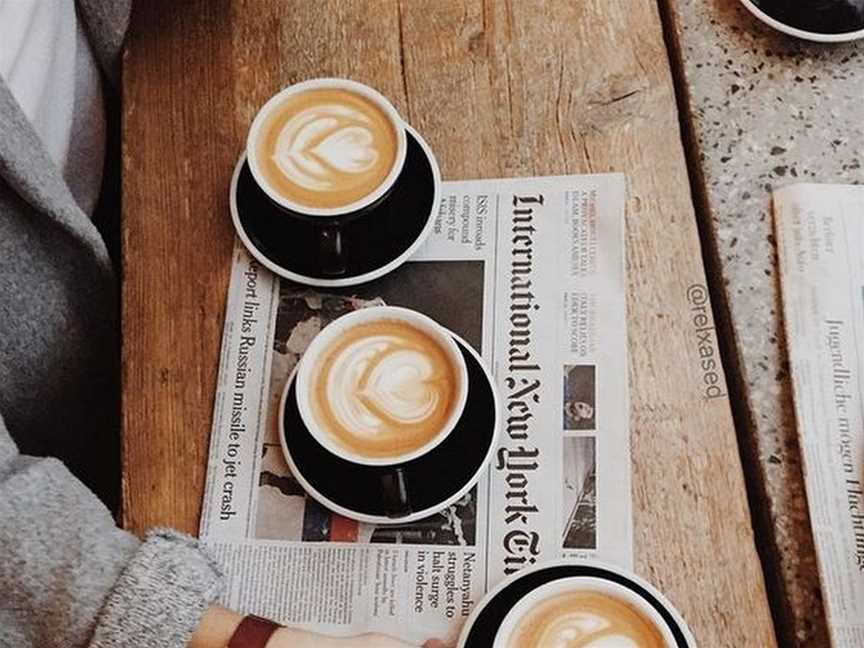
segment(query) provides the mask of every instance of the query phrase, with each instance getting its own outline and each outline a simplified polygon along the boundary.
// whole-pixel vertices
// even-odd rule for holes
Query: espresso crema
[[[383,320],[355,325],[342,333],[321,354],[312,370],[310,399],[314,420],[332,440],[350,452],[365,458],[389,458],[408,454],[423,447],[437,436],[450,418],[457,396],[457,370],[452,360],[438,342],[418,328],[399,320]]]
[[[592,592],[573,592],[556,595],[538,602],[521,617],[505,648],[669,648],[660,632],[652,622],[627,604],[611,596]]]
[[[363,199],[377,190],[387,178],[396,163],[399,143],[395,125],[382,108],[361,94],[342,89],[311,89],[288,97],[268,113],[254,144],[258,168],[271,188],[288,200],[310,208],[339,208]]]

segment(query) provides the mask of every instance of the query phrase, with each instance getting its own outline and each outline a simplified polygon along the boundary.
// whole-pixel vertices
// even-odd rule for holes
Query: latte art
[[[361,176],[369,172],[380,158],[370,126],[370,119],[357,109],[337,104],[325,104],[305,109],[289,119],[279,133],[272,158],[289,181],[312,191],[323,192],[335,190],[340,182],[349,183],[352,176]]]
[[[588,592],[574,592],[554,596],[540,602],[529,610],[519,622],[505,648],[668,648],[661,634],[651,622],[625,603],[609,596]]]
[[[331,438],[346,449],[366,457],[390,457],[408,453],[420,448],[433,439],[448,419],[455,401],[456,375],[451,361],[438,343],[422,331],[404,322],[384,320],[355,326],[338,338],[323,352],[313,372],[314,395],[311,402],[314,418]]]
[[[345,206],[362,199],[377,190],[393,169],[397,157],[398,140],[394,124],[381,108],[362,95],[343,89],[312,89],[289,97],[274,109],[265,121],[257,140],[256,153],[260,170],[269,184],[287,199],[312,208],[333,208]]]

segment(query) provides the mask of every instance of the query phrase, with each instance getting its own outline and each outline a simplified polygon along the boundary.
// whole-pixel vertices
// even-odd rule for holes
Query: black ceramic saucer
[[[369,281],[383,275],[401,265],[423,242],[431,231],[440,202],[441,182],[437,163],[427,144],[414,130],[406,125],[407,151],[403,169],[390,193],[367,214],[346,219],[340,226],[344,272],[335,276],[322,264],[321,229],[329,222],[327,216],[316,219],[289,216],[273,203],[254,181],[245,156],[239,160],[232,179],[230,194],[230,208],[236,231],[247,249],[264,266],[279,275],[302,284],[324,287],[350,286]]]
[[[386,509],[381,487],[382,473],[392,473],[393,467],[368,466],[347,461],[333,454],[316,441],[304,424],[296,404],[295,380],[291,377],[283,394],[280,413],[280,441],[292,473],[308,493],[325,507],[346,517],[374,524],[403,524],[424,518],[444,509],[464,496],[476,483],[488,463],[497,440],[498,424],[498,403],[492,380],[476,352],[458,336],[453,335],[466,360],[469,382],[467,403],[461,418],[446,439],[425,456],[400,464],[413,513],[394,518]]]
[[[677,648],[696,648],[695,640],[684,622],[668,601],[648,583],[602,564],[588,561],[557,561],[541,567],[527,570],[512,578],[505,581],[486,595],[468,619],[457,644],[457,648],[489,648],[493,646],[496,633],[507,614],[519,600],[535,589],[550,582],[565,578],[580,577],[601,579],[613,582],[635,592],[653,607],[666,622],[675,638]]]

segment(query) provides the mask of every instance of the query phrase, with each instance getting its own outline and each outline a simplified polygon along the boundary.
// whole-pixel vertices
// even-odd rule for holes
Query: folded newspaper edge
[[[861,377],[864,366],[864,186],[797,184],[774,191],[775,232],[777,237],[786,335],[790,360],[797,426],[802,456],[806,491],[829,630],[834,648],[858,648],[864,644],[864,442],[864,400]]]

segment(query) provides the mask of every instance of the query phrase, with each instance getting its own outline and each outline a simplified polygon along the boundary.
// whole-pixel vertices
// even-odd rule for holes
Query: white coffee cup
[[[299,413],[305,425],[316,441],[333,454],[353,463],[375,466],[396,466],[425,455],[442,443],[455,428],[464,410],[468,393],[468,375],[466,362],[459,347],[447,330],[429,317],[418,312],[406,308],[389,306],[376,306],[358,310],[342,316],[329,324],[313,339],[298,364],[296,376],[296,396]],[[336,339],[358,325],[384,321],[404,322],[430,337],[444,353],[454,372],[456,382],[453,401],[449,415],[435,435],[423,445],[409,452],[383,457],[373,457],[361,455],[341,444],[318,424],[312,405],[312,391],[315,387],[313,375],[322,353],[326,351]]]
[[[283,89],[267,101],[258,112],[251,125],[247,139],[246,152],[250,170],[257,184],[275,204],[293,213],[309,217],[337,217],[355,213],[373,205],[382,198],[392,189],[403,168],[407,152],[407,140],[405,124],[393,105],[381,93],[370,87],[352,80],[337,78],[318,78],[297,83]],[[312,90],[323,89],[343,90],[362,96],[380,109],[391,123],[397,139],[395,158],[389,173],[374,191],[351,203],[337,207],[316,207],[299,203],[290,199],[278,191],[270,184],[262,171],[257,149],[258,140],[269,115],[291,97]]]
[[[624,603],[652,624],[661,636],[668,648],[678,646],[672,631],[667,623],[656,609],[635,591],[609,580],[591,577],[571,577],[551,581],[534,589],[516,603],[503,620],[496,634],[493,648],[505,648],[527,613],[542,602],[556,596],[569,593],[590,593],[603,595]]]

